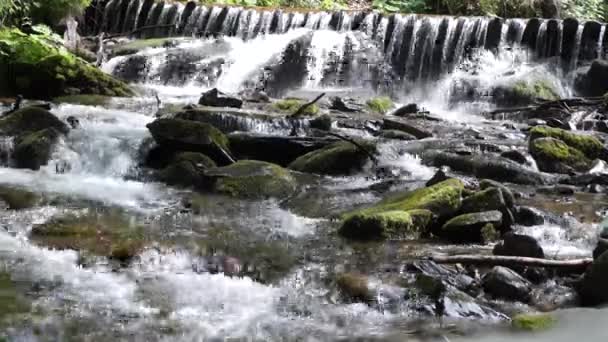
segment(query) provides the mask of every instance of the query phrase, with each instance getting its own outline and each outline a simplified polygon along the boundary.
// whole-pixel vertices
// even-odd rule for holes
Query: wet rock
[[[452,242],[463,243],[482,243],[494,239],[496,235],[495,227],[502,226],[503,216],[500,211],[492,210],[494,211],[479,212],[460,215],[453,218],[446,222],[441,229],[440,235]]]
[[[544,258],[544,251],[536,239],[530,236],[511,233],[509,233],[504,236],[503,242],[496,245],[493,250],[494,255],[512,256],[516,256],[538,258]]]
[[[167,167],[161,171],[160,176],[161,180],[170,185],[177,185],[189,187],[198,187],[202,177],[204,170],[216,167],[215,162],[203,154],[194,152],[183,152],[176,155],[172,162]]]
[[[529,302],[532,289],[531,283],[515,272],[507,268],[499,266],[496,266],[483,277],[482,284],[485,292],[493,296],[493,297],[508,300],[513,300],[523,302]]]
[[[260,90],[255,90],[251,92],[243,94],[248,102],[259,103],[270,103],[271,101],[269,96],[264,91]]]
[[[479,184],[481,190],[486,190],[490,188],[496,188],[500,190],[506,205],[509,210],[514,210],[515,202],[515,197],[512,191],[507,187],[501,183],[491,180],[486,179],[482,179]]]
[[[312,119],[309,123],[310,127],[316,129],[318,129],[324,131],[330,131],[332,127],[332,119],[329,115],[325,114]]]
[[[584,95],[587,96],[601,96],[608,92],[608,61],[599,59],[597,59],[592,63],[590,68],[585,72],[579,72],[576,77],[575,84],[576,89]]]
[[[503,193],[499,188],[490,187],[472,194],[463,200],[461,208],[461,212],[466,213],[470,213],[486,211],[497,210],[503,213],[503,219],[507,219],[506,223],[510,226],[513,222],[513,220],[510,213],[507,213],[509,209],[504,198]]]
[[[432,137],[432,133],[423,130],[410,124],[398,119],[383,119],[383,129],[388,130],[398,130],[410,134],[414,136],[418,139],[422,139]]]
[[[545,221],[543,216],[541,212],[536,209],[530,207],[520,206],[515,209],[514,214],[515,219],[516,223],[525,226],[531,226],[542,225]]]
[[[446,166],[453,170],[473,175],[477,177],[520,184],[527,184],[534,185],[550,183],[555,181],[554,177],[527,169],[521,165],[506,159],[483,155],[463,156],[454,153],[435,151],[429,151],[422,154],[422,159],[425,164],[438,167]]]
[[[230,142],[231,151],[236,155],[238,159],[245,159],[260,160],[274,163],[283,166],[288,165],[299,157],[311,152],[325,148],[332,144],[336,143],[336,139],[331,138],[301,137],[282,136],[243,132],[238,132],[227,135]]]
[[[608,154],[606,149],[602,143],[598,139],[591,135],[579,134],[571,132],[561,129],[544,126],[534,127],[530,132],[530,141],[532,142],[539,138],[554,138],[560,140],[567,145],[582,152],[587,158],[592,160],[597,159],[605,159]]]
[[[208,156],[221,166],[230,163],[230,159],[225,155],[230,151],[228,138],[213,126],[208,124],[197,122],[178,119],[158,119],[146,126],[157,143],[159,145],[173,151],[181,151],[198,152]]]
[[[354,214],[373,214],[396,210],[405,211],[416,209],[423,209],[428,210],[438,217],[449,217],[456,213],[460,207],[461,203],[461,195],[465,185],[459,179],[449,179],[432,186],[402,193],[391,196],[383,200],[374,206],[345,214],[344,217],[347,218]]]
[[[68,126],[47,110],[33,106],[23,108],[1,118],[0,119],[0,134],[5,135],[13,135],[13,136],[44,130],[49,128],[53,128],[60,133],[65,134],[69,132]]]
[[[608,252],[604,252],[594,260],[593,264],[589,267],[578,290],[580,295],[582,304],[588,306],[597,306],[603,304],[608,303],[608,291],[605,290],[608,288]]]
[[[41,198],[40,196],[34,193],[29,191],[11,187],[4,186],[0,186],[0,207],[4,207],[11,210],[20,210],[30,208],[36,206],[40,202]]]
[[[379,137],[387,139],[391,139],[408,141],[417,140],[416,136],[413,135],[402,131],[396,130],[382,130],[378,135]]]
[[[450,178],[451,177],[448,177],[443,169],[441,169],[437,171],[431,179],[426,182],[425,186],[429,187],[441,182],[442,182]]]
[[[598,259],[604,252],[608,251],[608,238],[604,238],[600,237],[599,236],[597,244],[593,251],[593,255],[592,253],[594,259]]]
[[[367,151],[367,153],[360,148],[349,142],[338,142],[315,151],[306,154],[298,158],[289,164],[288,168],[296,171],[320,174],[335,175],[348,175],[360,171],[370,160],[369,154],[376,154],[376,147],[372,142],[360,141],[360,143]]]
[[[523,165],[527,164],[527,159],[525,155],[521,152],[516,150],[510,150],[512,151],[507,151],[500,154],[501,157],[509,159],[518,163],[519,164]]]
[[[202,188],[205,190],[241,198],[284,198],[291,195],[296,191],[297,185],[295,178],[291,175],[289,171],[277,165],[261,161],[247,160],[242,160],[228,166],[206,169],[202,181]]]
[[[374,300],[375,296],[374,292],[370,288],[368,278],[360,274],[354,273],[344,273],[339,275],[336,280],[336,284],[339,290],[347,299],[355,301],[359,301],[368,303]]]
[[[544,172],[568,174],[575,172],[573,171],[586,172],[591,168],[591,161],[580,151],[567,145],[567,144],[560,140],[552,138],[538,138],[530,142],[530,152],[536,162],[539,169]]]
[[[412,103],[401,107],[396,110],[391,114],[398,117],[407,117],[407,116],[412,114],[416,114],[420,111],[418,105],[414,103]]]
[[[416,239],[426,234],[433,219],[433,214],[430,210],[417,209],[405,211],[397,210],[375,213],[357,213],[347,216],[339,230],[339,234],[344,237],[352,239],[361,240],[394,239]]]
[[[351,100],[347,100],[340,97],[333,97],[331,100],[330,109],[342,112],[350,113],[355,112],[359,112],[363,110],[363,106]]]
[[[550,127],[563,129],[566,130],[571,130],[570,124],[556,118],[548,118],[546,121],[546,125]]]
[[[80,124],[79,120],[75,117],[73,116],[69,116],[66,120],[72,129],[77,129],[80,125]]]
[[[559,95],[555,88],[549,81],[542,80],[532,82],[520,81],[512,85],[506,86],[500,86],[494,89],[492,93],[492,96],[495,103],[501,106],[522,106],[531,104],[538,100],[542,100],[551,101],[559,99]]]
[[[585,186],[584,191],[587,192],[597,194],[604,193],[606,190],[602,185],[598,184],[589,184]]]
[[[213,88],[203,94],[199,101],[199,105],[214,107],[227,107],[240,108],[242,107],[243,101],[239,98],[230,96],[224,93],[220,92],[217,88]]]
[[[553,195],[559,195],[572,196],[576,192],[576,188],[571,186],[563,185],[556,185],[554,186],[540,187],[536,189],[537,193]]]
[[[47,164],[50,159],[55,144],[60,137],[61,133],[54,128],[48,128],[43,130],[23,135],[16,138],[14,150],[12,156],[15,161],[18,168],[26,168],[34,170],[39,170],[41,166],[47,165]]]

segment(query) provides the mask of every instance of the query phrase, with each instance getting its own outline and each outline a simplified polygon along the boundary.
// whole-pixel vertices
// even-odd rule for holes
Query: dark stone
[[[531,298],[530,294],[532,290],[531,283],[515,272],[507,268],[499,266],[496,266],[483,277],[482,284],[485,292],[493,296],[493,297],[508,300],[513,300],[523,302],[529,302]]]
[[[147,19],[153,6],[155,2],[155,0],[144,0],[140,11],[137,20],[137,26],[138,28],[147,25]]]
[[[608,238],[604,238],[600,237],[598,238],[598,242],[593,252],[593,258],[596,259],[600,257],[604,252],[608,251]]]
[[[490,21],[488,25],[486,38],[485,45],[485,49],[493,51],[497,51],[501,41],[502,37],[503,19],[498,17],[496,17]]]
[[[199,104],[204,106],[219,107],[224,107],[241,108],[243,103],[241,99],[234,97],[232,97],[219,91],[216,87],[202,94],[204,95],[199,99]]]
[[[393,119],[383,119],[383,129],[390,130],[397,130],[405,132],[414,136],[418,139],[422,139],[432,137],[432,133],[425,131],[414,126],[401,120]]]
[[[26,168],[34,170],[39,170],[41,166],[46,165],[50,159],[53,147],[61,133],[53,128],[48,128],[43,130],[26,134],[16,138],[15,145],[12,157],[15,161],[18,168]]]
[[[582,304],[586,306],[597,306],[603,304],[608,303],[608,252],[604,252],[594,260],[593,264],[589,267],[578,289]]]
[[[161,1],[155,4],[157,5],[152,9],[150,14],[147,19],[145,26],[151,26],[149,27],[155,26],[159,24],[159,20],[164,9],[165,5],[165,1]],[[139,33],[142,38],[150,38],[154,36],[155,29],[151,28],[151,29],[144,30]]]
[[[196,188],[200,186],[199,182],[203,176],[204,170],[215,167],[217,166],[211,159],[203,154],[194,152],[184,152],[176,155],[172,161],[160,174],[160,179],[170,185],[176,185]]]
[[[18,136],[30,132],[35,132],[49,128],[53,128],[60,133],[65,134],[69,133],[69,127],[49,111],[39,107],[33,106],[28,106],[13,112],[0,118],[0,134]]]
[[[514,210],[515,206],[515,197],[512,191],[506,186],[499,182],[487,179],[482,179],[479,184],[481,190],[485,190],[491,188],[496,188],[500,190],[504,199],[506,205],[509,210]]]
[[[518,163],[524,165],[528,162],[526,157],[522,152],[515,150],[510,150],[512,151],[508,151],[501,153],[501,157],[509,159]]]
[[[127,33],[128,33],[135,29],[135,26],[137,18],[137,13],[140,7],[140,0],[132,0],[134,1],[130,1],[130,2],[125,18],[122,28],[122,32]]]
[[[564,66],[566,70],[571,70],[572,60],[578,56],[574,56],[574,52],[578,50],[576,44],[578,43],[577,34],[579,27],[579,21],[572,18],[568,18],[563,21],[562,40],[562,49],[561,58]]]
[[[416,140],[418,139],[414,136],[408,133],[402,131],[396,130],[383,130],[379,132],[378,136],[382,138],[389,139],[401,140],[408,141]]]
[[[570,130],[571,128],[569,123],[564,122],[561,120],[554,118],[548,118],[546,121],[546,125],[550,127],[558,128],[566,130]]]
[[[516,223],[525,226],[535,226],[544,224],[545,222],[544,218],[541,212],[534,208],[522,206],[518,206],[514,212],[514,215]]]
[[[332,127],[332,120],[330,116],[326,114],[319,116],[312,120],[311,120],[309,124],[311,128],[318,129],[324,131],[330,131]]]
[[[493,255],[512,256],[539,258],[544,258],[545,256],[542,248],[536,239],[530,236],[510,233],[504,235],[504,239],[503,242],[496,245],[493,250]]]
[[[547,27],[544,45],[541,49],[541,51],[537,51],[540,58],[548,58],[557,56],[560,52],[559,50],[561,45],[562,37],[561,23],[557,20],[549,20],[547,23]]]
[[[437,171],[432,178],[425,183],[425,187],[429,187],[438,183],[440,183],[450,178],[450,177],[447,176],[444,170],[441,169]]]
[[[595,184],[595,183],[593,184],[589,184],[585,186],[584,190],[587,192],[597,194],[604,193],[606,189],[601,185],[599,184]]]
[[[357,112],[361,111],[363,106],[359,104],[353,103],[352,102],[347,100],[340,97],[332,97],[331,100],[330,109],[348,113],[351,112]]]
[[[524,46],[526,46],[531,49],[535,49],[537,41],[539,30],[541,26],[541,21],[537,18],[531,18],[528,22],[524,31],[521,43]]]
[[[491,187],[475,193],[463,200],[461,207],[461,213],[472,213],[496,210],[502,213],[502,225],[496,225],[495,228],[500,228],[501,231],[508,231],[514,222],[514,218],[506,203],[502,191],[498,188]]]
[[[312,34],[308,34],[291,42],[283,52],[281,60],[277,64],[267,68],[269,75],[264,79],[263,89],[271,96],[277,98],[283,97],[289,90],[299,88],[303,85],[307,72],[309,55],[308,51],[310,48],[312,38]]]
[[[586,73],[580,73],[576,76],[575,85],[576,89],[584,95],[587,96],[602,96],[608,92],[608,60],[598,60],[593,61],[593,63]]]
[[[413,103],[406,105],[399,108],[391,114],[398,117],[406,117],[411,114],[415,114],[419,112],[420,111],[418,105],[414,103]]]
[[[75,129],[79,127],[80,126],[80,122],[79,121],[76,117],[72,116],[68,116],[66,120],[72,129]]]
[[[593,60],[602,56],[598,56],[598,44],[600,37],[602,26],[603,25],[596,21],[587,21],[584,26],[581,38],[579,57],[579,60],[584,61],[588,61]]]
[[[195,1],[189,1],[186,5],[182,13],[180,22],[177,33],[178,34],[180,35],[184,33],[186,25],[187,25],[190,19],[190,18],[197,6],[197,2]]]
[[[560,195],[571,196],[575,194],[576,190],[574,187],[565,185],[555,185],[553,186],[543,187],[537,188],[536,192],[539,193],[543,194],[556,195]]]
[[[478,212],[465,214],[452,218],[445,223],[440,230],[439,235],[452,242],[459,243],[484,243],[496,233],[494,228],[502,226],[503,215],[500,211],[492,210],[494,211]]]

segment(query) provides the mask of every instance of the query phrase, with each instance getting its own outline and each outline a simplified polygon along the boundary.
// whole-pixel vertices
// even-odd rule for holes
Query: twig
[[[456,255],[454,256],[433,256],[429,257],[430,260],[440,264],[454,264],[459,263],[464,264],[486,266],[504,266],[508,267],[519,266],[529,266],[549,268],[559,268],[571,270],[574,273],[582,273],[586,270],[588,266],[592,264],[593,259],[589,258],[569,260],[555,260],[535,258],[525,257],[503,256],[483,255]]]

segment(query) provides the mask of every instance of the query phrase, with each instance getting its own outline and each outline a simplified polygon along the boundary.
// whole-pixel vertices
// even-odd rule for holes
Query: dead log
[[[527,266],[567,270],[574,273],[584,273],[588,266],[592,264],[594,259],[590,258],[567,260],[560,260],[533,258],[527,257],[506,256],[484,255],[455,255],[453,256],[431,256],[428,259],[439,264],[461,264],[493,267],[494,266],[514,267],[521,266]]]

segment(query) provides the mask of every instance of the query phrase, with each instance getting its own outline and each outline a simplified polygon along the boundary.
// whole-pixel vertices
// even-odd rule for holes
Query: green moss
[[[294,98],[288,98],[286,99],[280,100],[273,103],[272,106],[275,110],[286,112],[290,114],[294,114],[305,102],[302,100]],[[307,107],[302,114],[305,115],[312,116],[318,114],[320,108],[315,104]]]
[[[481,236],[483,241],[485,242],[496,241],[500,238],[500,234],[496,229],[494,225],[490,223],[488,223],[482,227],[481,232]]]
[[[175,142],[194,145],[211,145],[216,144],[225,150],[229,152],[229,140],[223,133],[213,126],[207,123],[178,119],[159,119],[147,125],[147,127],[156,141],[160,144]]]
[[[30,208],[36,206],[40,200],[40,196],[34,193],[25,190],[13,188],[12,187],[0,186],[0,202],[5,202],[9,209],[14,210],[18,210]]]
[[[211,187],[213,191],[235,197],[248,198],[286,197],[294,193],[296,189],[296,181],[289,171],[277,165],[265,162],[250,160],[242,160],[225,167],[210,169],[205,172],[205,176],[209,178],[208,182],[212,184]]]
[[[317,150],[313,151],[299,157],[290,164],[288,168],[298,171],[303,172],[332,175],[348,175],[361,170],[369,160],[369,155],[353,144],[346,142],[338,142]],[[376,148],[373,143],[364,141],[358,141],[370,154],[376,154]]]
[[[42,166],[47,164],[51,157],[52,150],[55,143],[59,137],[60,133],[53,128],[49,128],[37,132],[31,133],[18,137],[15,141],[13,156],[18,168],[28,168],[34,170],[38,170]]]
[[[19,292],[15,282],[12,279],[10,274],[0,271],[0,322],[1,322],[13,315],[30,311],[29,310],[29,305]]]
[[[172,185],[191,186],[197,186],[200,181],[202,171],[206,169],[216,167],[215,162],[205,155],[200,153],[192,152],[184,152],[176,155],[172,162],[167,167],[161,171],[160,176],[161,179],[168,184]]]
[[[81,105],[92,106],[102,106],[106,105],[111,101],[111,97],[102,95],[71,95],[69,96],[63,96],[54,98],[53,102],[58,104],[65,103]]]
[[[569,146],[560,140],[552,138],[541,138],[531,141],[530,152],[537,162],[539,169],[546,172],[566,172],[568,171],[563,169],[562,164],[575,170],[583,172],[589,170],[592,162],[582,152],[575,148]]]
[[[456,242],[488,242],[493,240],[498,234],[494,228],[502,225],[502,215],[500,211],[491,211],[465,214],[454,217],[446,222],[441,229],[440,234],[444,236],[451,241]]]
[[[513,86],[512,90],[515,96],[524,99],[537,100],[535,99],[552,100],[557,100],[560,98],[559,95],[553,86],[547,81],[539,80],[531,83],[523,81],[518,82]]]
[[[404,211],[389,211],[385,212],[372,214],[356,214],[352,215],[345,220],[339,230],[339,234],[348,238],[363,240],[387,238],[397,238],[411,233],[414,227],[412,219],[408,213]]]
[[[0,132],[5,135],[19,135],[30,132],[37,132],[49,128],[53,128],[62,133],[66,134],[69,130],[68,126],[48,111],[38,107],[26,107],[0,118]]]
[[[121,214],[117,212],[91,213],[79,216],[71,215],[53,218],[48,222],[33,227],[31,233],[32,240],[39,244],[58,249],[71,249],[90,253],[94,255],[110,257],[122,261],[127,261],[141,252],[147,243],[144,232],[143,227],[134,224]]]
[[[512,325],[515,329],[519,330],[530,331],[540,331],[547,330],[553,327],[557,321],[552,315],[548,314],[520,314],[512,317]]]
[[[113,78],[109,75],[72,54],[46,34],[33,34],[27,35],[16,29],[0,28],[0,65],[6,66],[3,77],[0,81],[0,95],[12,95],[21,94],[29,98],[42,98],[47,99],[59,96],[67,95],[75,89],[84,94],[98,94],[112,96],[133,96],[133,92],[126,84]]]
[[[530,132],[530,140],[533,141],[536,139],[543,137],[549,137],[561,140],[567,145],[584,153],[587,158],[591,159],[602,158],[606,158],[605,146],[595,137],[588,135],[574,133],[562,129],[545,126],[535,126]]]
[[[394,107],[394,104],[392,100],[388,97],[378,97],[370,99],[366,103],[367,107],[371,110],[377,113],[382,114],[386,114],[390,109]]]
[[[464,189],[464,185],[459,179],[448,179],[435,185],[396,195],[385,199],[375,206],[349,213],[344,216],[346,218],[354,214],[371,214],[397,210],[407,211],[415,209],[426,209],[438,216],[449,216],[457,212],[461,204],[461,194]]]

